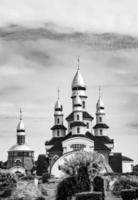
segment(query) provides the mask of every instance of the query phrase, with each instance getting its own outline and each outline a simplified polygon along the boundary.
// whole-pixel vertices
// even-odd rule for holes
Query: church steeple
[[[17,144],[21,145],[24,144],[25,144],[25,129],[24,124],[22,118],[22,110],[20,107],[20,120],[17,126]]]
[[[51,129],[53,133],[53,137],[64,137],[66,134],[66,128],[63,124],[63,107],[59,99],[59,88],[58,90],[58,96],[54,109],[54,125]]]
[[[74,106],[74,100],[77,94],[77,91],[82,101],[82,107],[84,111],[86,108],[86,101],[87,97],[85,91],[86,93],[86,86],[83,78],[80,71],[80,60],[78,57],[78,66],[77,71],[73,79],[72,84],[72,97],[71,95],[72,101],[72,109]]]
[[[96,136],[99,136],[106,135],[106,129],[110,128],[108,127],[109,126],[105,124],[105,108],[103,102],[101,98],[101,87],[99,87],[99,96],[96,106],[96,125],[93,127],[95,131],[94,132]]]

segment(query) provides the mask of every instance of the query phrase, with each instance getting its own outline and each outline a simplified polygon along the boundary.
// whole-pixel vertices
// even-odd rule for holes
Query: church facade
[[[32,168],[34,165],[34,152],[26,143],[26,138],[25,127],[22,118],[22,112],[20,109],[20,120],[17,126],[17,143],[11,147],[8,151],[8,153],[7,168],[13,173],[18,173],[16,172],[25,173],[23,174],[27,173],[25,172],[30,173]]]
[[[71,88],[72,90],[72,97],[71,95],[72,103],[72,112],[66,117],[67,125],[67,129],[64,125],[63,107],[60,102],[59,97],[55,105],[54,112],[54,124],[52,128],[51,127],[52,133],[52,137],[49,141],[45,141],[46,155],[49,159],[50,166],[49,167],[51,175],[60,176],[60,171],[58,168],[59,165],[64,163],[64,159],[69,157],[74,154],[74,152],[83,150],[86,151],[95,151],[102,154],[104,156],[105,160],[110,166],[113,171],[118,172],[123,172],[123,157],[121,153],[113,153],[114,145],[114,140],[109,137],[107,133],[109,127],[106,123],[105,115],[106,117],[105,108],[103,102],[99,91],[99,97],[96,106],[96,112],[95,116],[96,120],[96,124],[93,125],[93,116],[87,112],[86,105],[87,105],[86,86],[80,71],[79,66],[73,80]],[[125,157],[125,162],[129,165],[129,169],[133,161],[132,159]]]

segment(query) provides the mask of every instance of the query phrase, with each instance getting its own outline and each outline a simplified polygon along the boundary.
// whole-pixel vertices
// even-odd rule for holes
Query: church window
[[[71,144],[71,149],[72,147],[73,151],[78,151],[83,150],[85,150],[83,149],[87,147],[83,144],[73,144],[72,146]]]
[[[103,132],[101,128],[100,130],[100,134],[101,136]]]
[[[102,122],[102,117],[99,117],[99,122]]]
[[[85,101],[82,101],[83,107],[84,109],[85,107]]]
[[[77,133],[80,133],[80,129],[81,128],[77,127]]]
[[[77,115],[77,120],[79,120],[79,115]]]
[[[59,137],[60,133],[59,129],[57,132],[57,136]]]
[[[57,124],[59,124],[59,118],[57,118]]]
[[[87,129],[89,129],[89,123],[88,122],[86,123]]]
[[[21,166],[21,160],[19,159],[18,158],[15,162],[17,166]]]

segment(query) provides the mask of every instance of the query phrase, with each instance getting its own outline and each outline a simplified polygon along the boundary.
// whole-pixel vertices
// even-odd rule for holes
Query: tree
[[[103,155],[96,152],[92,152],[78,151],[70,158],[69,159],[65,159],[65,161],[63,165],[59,166],[59,169],[63,171],[65,173],[69,175],[76,175],[78,170],[81,166],[86,166],[88,169],[88,171],[92,178],[97,175],[104,170],[109,172],[108,169],[110,169],[109,165],[106,163]]]
[[[37,173],[38,176],[42,176],[44,173],[48,172],[48,167],[49,165],[48,158],[45,158],[47,157],[43,154],[42,154],[38,156],[37,165],[36,169]]]

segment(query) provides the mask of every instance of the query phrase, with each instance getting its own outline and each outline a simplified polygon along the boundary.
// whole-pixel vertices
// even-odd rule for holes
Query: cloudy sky
[[[87,111],[95,117],[95,108],[98,96],[98,86],[102,85],[102,97],[105,105],[107,116],[107,122],[110,127],[108,134],[111,138],[115,139],[115,151],[123,152],[123,154],[132,158],[138,163],[138,156],[137,158],[138,147],[137,143],[138,139],[138,47],[138,0],[43,0],[0,0],[0,152],[2,161],[7,159],[7,151],[12,145],[16,143],[16,127],[19,120],[19,109],[22,107],[27,136],[27,142],[35,151],[36,159],[39,153],[45,153],[44,142],[51,137],[51,133],[50,129],[53,124],[53,110],[57,97],[57,89],[60,88],[60,99],[63,104],[65,118],[71,111],[71,83],[77,69],[77,57],[80,56],[80,64],[81,72],[86,82],[88,99],[87,102]]]

